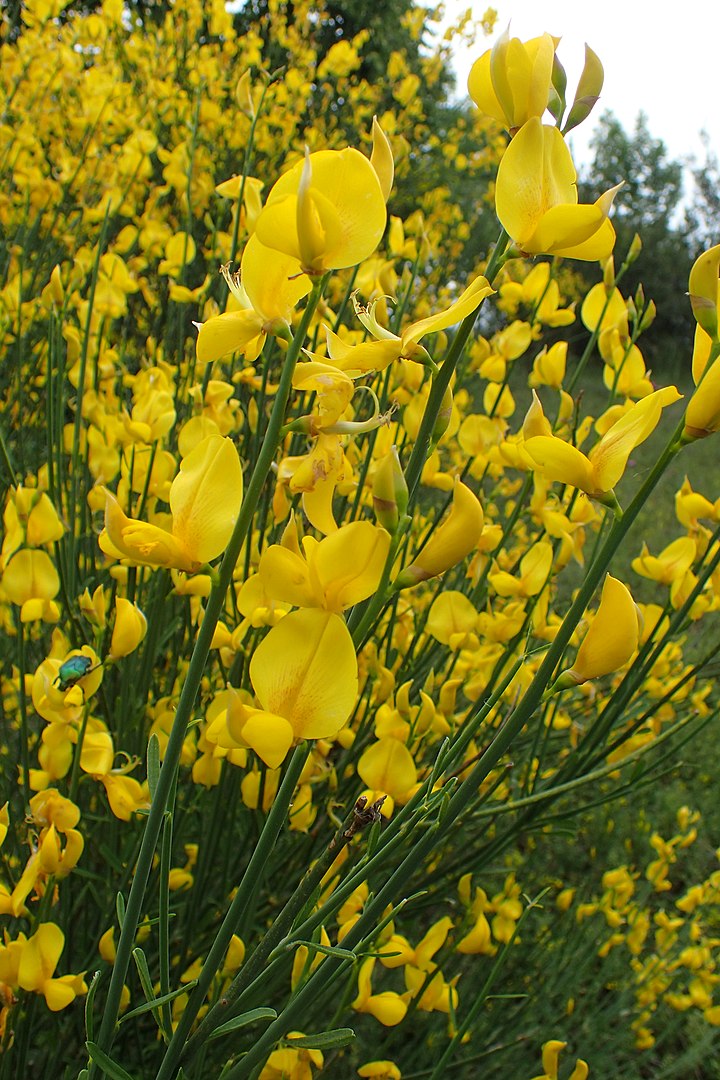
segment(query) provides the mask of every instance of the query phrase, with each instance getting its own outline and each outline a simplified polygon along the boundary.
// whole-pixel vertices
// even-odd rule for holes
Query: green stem
[[[145,894],[157,843],[177,771],[184,742],[215,630],[241,549],[251,531],[254,514],[280,442],[280,434],[291,389],[293,372],[309,326],[325,285],[325,277],[315,284],[293,340],[288,349],[267,429],[233,532],[209,597],[178,704],[155,794],[150,810],[129,896],[107,995],[102,1023],[96,1043],[108,1054],[114,1038],[122,993],[130,961],[136,931],[141,917]],[[93,1061],[89,1069],[89,1080],[99,1076],[99,1068]]]
[[[267,864],[287,815],[297,782],[311,750],[310,743],[302,742],[295,749],[262,831],[233,900],[213,943],[176,1029],[155,1080],[169,1080],[179,1062],[192,1025],[204,1002],[212,981],[220,967],[244,913],[255,897],[262,882]]]

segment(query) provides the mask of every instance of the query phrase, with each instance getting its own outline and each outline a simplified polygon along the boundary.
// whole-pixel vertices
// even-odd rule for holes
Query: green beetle
[[[75,655],[66,660],[59,669],[53,684],[58,686],[60,691],[63,692],[75,686],[81,679],[102,665],[93,665],[93,661],[90,657],[83,655]]]

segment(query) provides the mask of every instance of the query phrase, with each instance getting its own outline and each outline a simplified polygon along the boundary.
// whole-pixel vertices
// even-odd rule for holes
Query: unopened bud
[[[564,135],[586,119],[597,102],[604,82],[604,72],[602,64],[599,58],[586,43],[585,50],[585,64],[579,80],[574,100],[563,131]]]
[[[401,466],[397,449],[393,446],[389,453],[385,455],[376,468],[373,478],[372,491],[374,512],[378,523],[392,535],[396,532],[400,521],[406,513],[408,502],[408,490]]]
[[[243,74],[238,81],[235,90],[235,98],[239,108],[242,113],[252,120],[255,115],[255,107],[252,95],[252,85],[249,68]]]
[[[631,242],[625,261],[628,266],[635,262],[642,250],[642,241],[640,235],[636,233]]]
[[[655,319],[657,310],[654,301],[650,300],[647,305],[642,315],[638,328],[639,332],[643,332],[651,326]]]
[[[615,286],[615,276],[614,259],[611,254],[605,261],[603,268],[603,281],[606,293],[609,297],[612,293]]]
[[[645,304],[644,290],[642,284],[639,284],[636,291],[634,301],[637,312],[641,312],[644,310]]]
[[[449,386],[445,392],[432,430],[431,439],[431,448],[436,447],[448,429],[452,415],[453,403],[453,395]]]

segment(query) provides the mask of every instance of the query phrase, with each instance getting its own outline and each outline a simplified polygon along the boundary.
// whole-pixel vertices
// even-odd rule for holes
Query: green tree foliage
[[[646,298],[655,301],[659,312],[652,333],[644,339],[643,346],[650,364],[659,372],[674,364],[677,354],[685,355],[693,330],[689,304],[676,282],[686,280],[696,252],[696,245],[689,241],[682,217],[683,183],[683,164],[669,158],[664,142],[650,134],[646,114],[639,113],[632,133],[628,134],[618,119],[609,111],[601,116],[591,145],[595,158],[580,179],[581,202],[592,201],[621,179],[625,182],[614,201],[613,222],[617,233],[616,264],[622,260],[635,233],[639,233],[643,243],[642,253],[630,271],[624,283],[630,293],[642,282]]]
[[[691,203],[686,212],[686,228],[695,245],[699,249],[715,245],[720,237],[720,160],[710,145],[709,137],[703,132],[702,137],[706,160],[700,165],[696,165],[691,169],[694,188]]]

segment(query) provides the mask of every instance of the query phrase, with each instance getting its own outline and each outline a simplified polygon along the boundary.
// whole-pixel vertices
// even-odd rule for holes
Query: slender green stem
[[[267,429],[234,529],[209,598],[190,662],[168,741],[155,795],[150,810],[129,896],[108,991],[102,1023],[96,1043],[108,1054],[114,1038],[122,991],[130,961],[136,931],[141,917],[145,894],[159,835],[178,767],[183,745],[215,630],[240,551],[250,532],[256,507],[280,442],[280,434],[291,388],[294,369],[311,320],[325,285],[325,278],[315,284],[293,340],[288,349]],[[89,1080],[98,1075],[99,1068],[94,1062],[90,1065]]]

